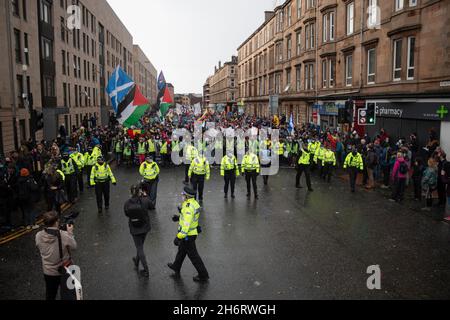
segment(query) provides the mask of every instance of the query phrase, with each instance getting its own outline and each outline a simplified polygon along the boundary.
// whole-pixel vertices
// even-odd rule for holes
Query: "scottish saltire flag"
[[[293,114],[291,114],[289,123],[288,130],[291,135],[293,135],[294,129],[294,127]]]
[[[163,90],[165,87],[166,86],[166,82],[163,72],[161,71],[158,78],[158,87],[159,91]]]
[[[111,99],[112,105],[116,114],[118,113],[118,106],[123,100],[134,85],[134,81],[124,72],[119,65],[114,71],[110,78],[107,86],[106,91]]]

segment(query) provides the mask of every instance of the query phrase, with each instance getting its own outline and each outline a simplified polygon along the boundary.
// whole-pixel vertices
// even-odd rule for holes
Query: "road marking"
[[[10,242],[18,238],[28,234],[34,231],[35,230],[29,229],[31,230],[26,229],[26,227],[21,227],[21,228],[13,233],[4,237],[0,238],[0,245],[2,245]],[[61,206],[61,210],[63,214],[65,212],[68,210],[72,207],[72,204],[66,203]],[[36,225],[42,226],[43,222],[43,218],[36,221]]]

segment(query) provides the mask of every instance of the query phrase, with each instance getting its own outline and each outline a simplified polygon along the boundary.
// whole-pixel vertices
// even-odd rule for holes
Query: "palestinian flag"
[[[163,95],[159,106],[160,108],[161,119],[162,117],[163,119],[166,115],[171,106],[173,106],[173,102],[171,97],[170,92],[167,86],[166,87],[164,91],[164,95]]]
[[[134,85],[123,101],[119,104],[118,109],[117,118],[120,124],[121,124],[128,128],[135,125],[139,123],[139,121],[150,107],[149,101],[142,95],[140,91],[138,86]]]

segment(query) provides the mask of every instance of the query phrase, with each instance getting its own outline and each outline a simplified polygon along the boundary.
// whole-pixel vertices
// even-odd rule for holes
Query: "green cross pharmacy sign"
[[[439,109],[437,111],[438,116],[439,114],[440,119],[443,119],[448,115],[449,111],[444,105],[441,105]]]

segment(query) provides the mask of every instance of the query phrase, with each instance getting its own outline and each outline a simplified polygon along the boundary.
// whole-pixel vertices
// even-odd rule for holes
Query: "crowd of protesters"
[[[297,166],[300,151],[307,142],[316,141],[335,154],[337,170],[343,167],[346,156],[355,148],[362,156],[364,162],[363,173],[363,185],[368,189],[380,188],[392,190],[391,200],[400,202],[404,200],[406,191],[410,185],[411,195],[417,201],[424,200],[424,210],[431,210],[434,197],[439,207],[445,207],[450,195],[450,165],[447,161],[445,152],[439,147],[439,140],[435,131],[431,128],[426,145],[419,145],[417,135],[413,133],[408,137],[392,141],[389,133],[383,130],[373,136],[365,135],[361,137],[356,131],[347,133],[336,130],[323,129],[313,124],[292,128],[286,116],[268,118],[252,116],[237,112],[219,112],[194,115],[193,111],[186,110],[178,114],[172,110],[162,123],[156,115],[146,114],[134,130],[124,130],[113,117],[107,127],[97,127],[95,118],[85,122],[81,128],[73,127],[69,136],[63,125],[59,131],[59,135],[55,140],[36,143],[29,141],[21,145],[19,150],[11,152],[0,159],[0,222],[4,230],[14,229],[20,224],[29,228],[36,228],[36,218],[39,213],[37,209],[41,199],[45,201],[47,208],[43,208],[42,212],[53,210],[60,211],[63,203],[67,201],[76,202],[76,197],[68,200],[63,191],[68,189],[58,172],[61,168],[61,160],[65,154],[81,153],[82,155],[91,154],[94,147],[101,148],[101,155],[114,154],[118,165],[140,165],[148,154],[164,166],[171,166],[171,153],[183,151],[182,139],[172,140],[176,129],[184,128],[192,132],[196,123],[215,123],[218,129],[223,131],[229,128],[243,130],[269,128],[279,129],[281,152],[281,163],[291,167]],[[79,193],[83,192],[83,179],[76,188]],[[21,219],[12,219],[15,213],[21,213]]]

